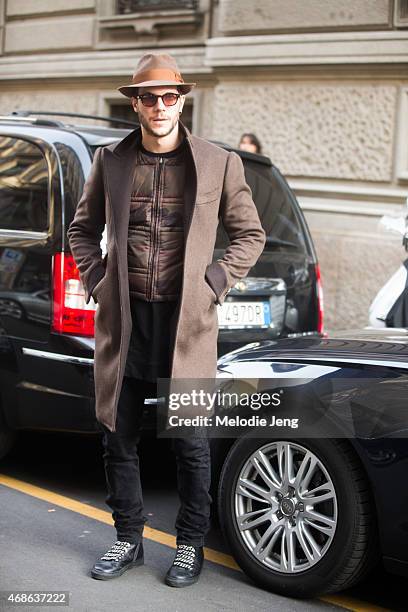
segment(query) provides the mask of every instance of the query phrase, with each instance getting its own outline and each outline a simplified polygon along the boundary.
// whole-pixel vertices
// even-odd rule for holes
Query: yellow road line
[[[52,504],[59,506],[85,516],[112,526],[113,522],[112,517],[110,513],[92,506],[75,500],[65,496],[14,478],[6,475],[0,474],[0,484],[19,491]],[[386,609],[348,597],[334,595],[332,596],[324,596],[318,599],[324,602],[332,604],[354,612],[387,612]],[[143,533],[143,537],[172,548],[176,548],[176,538],[168,533],[145,526]],[[204,552],[207,560],[231,569],[241,571],[239,567],[231,556],[209,548],[205,547]]]
[[[77,513],[110,525],[114,524],[110,513],[92,506],[75,500],[60,494],[55,493],[48,490],[19,480],[0,473],[0,484],[19,491],[34,497],[59,506]],[[165,532],[146,526],[144,526],[143,536],[148,539],[176,549],[176,537]],[[208,560],[234,570],[241,570],[232,557],[228,555],[206,547],[204,548],[205,558]]]
[[[355,612],[391,612],[391,609],[387,608],[379,607],[367,602],[360,601],[356,599],[350,597],[337,595],[328,595],[318,598],[324,602],[329,603],[340,606],[346,609]]]

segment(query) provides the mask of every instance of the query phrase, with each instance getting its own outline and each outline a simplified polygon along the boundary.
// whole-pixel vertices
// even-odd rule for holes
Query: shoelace
[[[190,570],[193,568],[195,559],[195,546],[185,545],[182,544],[177,547],[177,551],[175,559],[173,564]]]
[[[130,543],[122,541],[116,541],[112,546],[105,554],[101,559],[102,560],[117,561],[121,559],[128,551],[132,546]]]

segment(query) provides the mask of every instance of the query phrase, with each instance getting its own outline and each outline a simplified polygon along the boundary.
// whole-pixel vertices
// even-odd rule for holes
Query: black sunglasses
[[[162,95],[157,95],[149,92],[136,96],[136,98],[140,99],[143,105],[147,107],[152,107],[156,104],[158,99],[161,98],[165,106],[174,106],[177,102],[181,95],[176,93],[168,92]]]

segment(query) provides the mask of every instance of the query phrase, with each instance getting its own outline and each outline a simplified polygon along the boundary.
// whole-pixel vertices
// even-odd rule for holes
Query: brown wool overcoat
[[[185,202],[184,263],[181,296],[172,336],[170,379],[213,378],[216,373],[218,322],[216,302],[222,303],[229,288],[242,278],[256,262],[264,247],[265,234],[244,175],[243,165],[239,156],[194,136],[180,122],[180,127],[186,135],[189,153],[186,171]],[[87,304],[92,296],[96,300],[94,370],[96,419],[111,431],[115,431],[116,412],[129,345],[132,325],[128,282],[127,245],[131,189],[137,149],[141,136],[139,127],[118,143],[97,149],[91,170],[73,220],[68,228],[68,239],[85,291],[85,297]],[[220,218],[230,239],[230,243],[222,259],[212,263],[218,218]],[[107,252],[103,260],[100,244],[105,222],[107,229]]]

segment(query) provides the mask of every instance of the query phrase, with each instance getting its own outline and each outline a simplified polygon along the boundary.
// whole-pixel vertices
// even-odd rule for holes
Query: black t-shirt
[[[178,301],[149,302],[132,298],[131,303],[132,323],[133,325],[126,365],[124,375],[143,380],[154,382],[159,378],[168,378],[170,374],[170,350],[171,338],[170,331],[172,322],[175,326],[175,318],[177,311]]]

